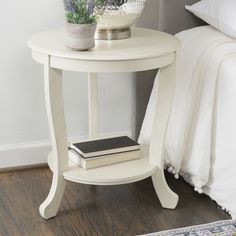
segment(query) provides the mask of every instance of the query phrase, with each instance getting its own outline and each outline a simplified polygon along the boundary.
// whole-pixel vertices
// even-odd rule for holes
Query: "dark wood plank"
[[[215,203],[206,196],[195,193],[192,188],[182,180],[175,180],[172,176],[167,175],[168,181],[170,185],[180,195],[180,201],[178,207],[174,210],[167,210],[162,208],[158,200],[150,179],[127,185],[113,186],[92,186],[68,182],[61,206],[57,216],[47,221],[41,218],[38,212],[38,207],[47,195],[51,183],[52,175],[48,168],[39,168],[6,173],[0,173],[0,235],[3,236],[69,236],[77,235],[86,236],[113,236],[134,235],[147,233],[174,228],[187,226],[215,221],[230,218]]]

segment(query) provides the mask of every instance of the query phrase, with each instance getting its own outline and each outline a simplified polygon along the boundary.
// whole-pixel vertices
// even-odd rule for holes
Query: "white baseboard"
[[[47,163],[47,156],[51,148],[50,146],[50,142],[48,141],[39,141],[37,142],[21,143],[5,145],[0,146],[0,169],[10,168],[35,165]],[[130,137],[132,137],[132,132],[130,131],[122,131],[124,132],[105,133],[100,135],[100,137],[108,137],[126,135]],[[79,140],[83,140],[88,138],[87,137],[81,136],[79,137],[73,137],[69,138],[69,140],[75,142]]]

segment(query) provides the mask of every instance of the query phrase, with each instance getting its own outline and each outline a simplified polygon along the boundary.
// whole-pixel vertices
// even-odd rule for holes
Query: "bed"
[[[236,40],[229,37],[210,26],[189,13],[184,9],[186,4],[190,5],[198,1],[176,0],[161,0],[159,3],[159,29],[171,33],[177,33],[177,37],[181,40],[182,46],[177,55],[176,72],[176,87],[172,110],[167,131],[165,150],[165,166],[168,171],[173,173],[177,179],[180,175],[184,177],[187,182],[194,186],[195,191],[207,194],[214,200],[234,218],[236,218],[236,106]],[[158,84],[158,76],[157,74],[140,134],[139,143],[147,145],[150,141],[151,125],[153,121]]]

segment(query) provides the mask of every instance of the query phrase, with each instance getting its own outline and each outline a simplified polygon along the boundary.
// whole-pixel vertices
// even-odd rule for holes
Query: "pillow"
[[[209,24],[225,34],[231,37],[236,38],[236,0],[203,0],[191,6],[186,6],[187,11],[188,10]]]

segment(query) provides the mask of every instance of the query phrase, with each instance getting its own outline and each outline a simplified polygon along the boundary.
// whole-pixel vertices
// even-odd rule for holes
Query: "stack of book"
[[[69,143],[69,156],[70,160],[85,169],[90,169],[113,164],[126,161],[137,159],[140,157],[140,148],[138,143],[126,136],[119,137],[105,139],[102,139],[85,142],[75,143]]]

